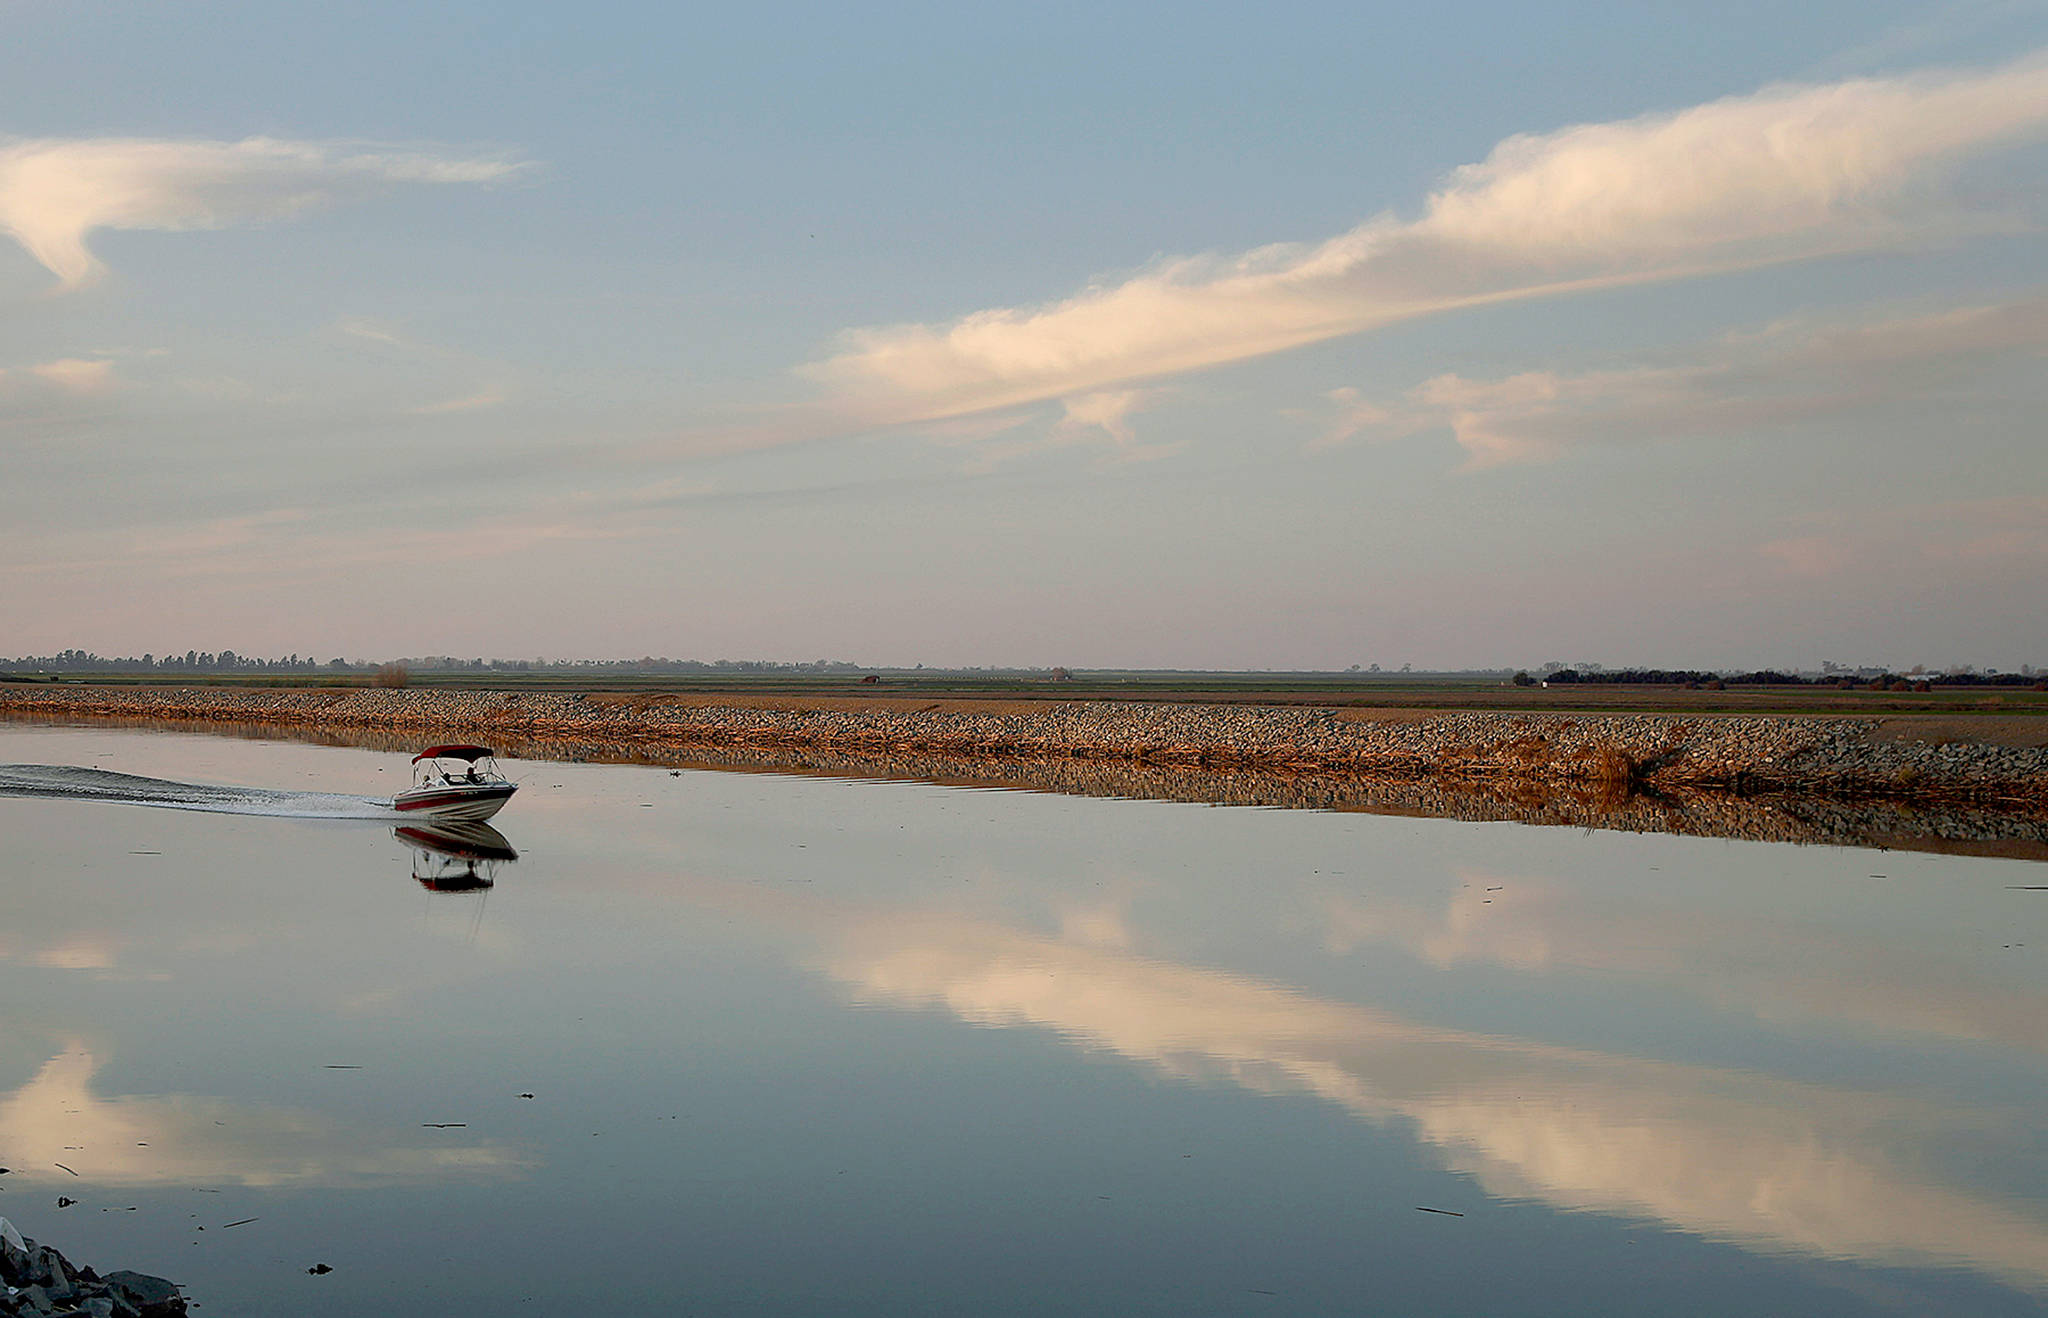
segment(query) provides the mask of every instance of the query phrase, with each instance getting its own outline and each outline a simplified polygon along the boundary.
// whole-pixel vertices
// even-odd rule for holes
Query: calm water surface
[[[0,1214],[82,1262],[170,1275],[215,1314],[659,1312],[841,1314],[2048,1313],[2048,871],[2017,862],[1303,812],[1247,810],[649,768],[511,762],[525,789],[496,821],[519,859],[474,864],[412,847],[360,800],[403,784],[404,756],[183,735],[0,725],[0,759],[268,789],[229,812],[0,795],[0,1167]]]

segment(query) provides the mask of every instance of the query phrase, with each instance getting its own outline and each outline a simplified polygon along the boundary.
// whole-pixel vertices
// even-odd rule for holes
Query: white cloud
[[[88,395],[104,393],[114,385],[112,365],[109,361],[66,358],[29,367],[31,373],[63,392],[76,395]]]
[[[1413,221],[1382,215],[1321,244],[1271,246],[1232,257],[1184,258],[1045,307],[985,309],[947,323],[853,329],[838,354],[804,369],[854,418],[876,423],[945,417],[1091,393],[1127,381],[1240,360],[1464,305],[1629,281],[1668,278],[1915,241],[1952,228],[1958,219],[1940,193],[1946,171],[1969,157],[2048,129],[2048,60],[2038,55],[1998,69],[1776,87],[1679,111],[1506,139],[1482,162],[1457,169]]]
[[[1130,418],[1147,399],[1148,391],[1131,389],[1094,392],[1063,399],[1064,415],[1055,428],[1055,437],[1062,439],[1086,438],[1091,432],[1098,432],[1120,448],[1130,449],[1136,446],[1137,440]]]
[[[1864,411],[1919,395],[2015,355],[2048,353],[2048,294],[2018,301],[1852,325],[1787,322],[1706,345],[1690,361],[1571,374],[1543,370],[1483,381],[1446,373],[1411,389],[1403,406],[1378,407],[1352,394],[1339,400],[1344,415],[1314,446],[1375,429],[1398,434],[1436,425],[1449,426],[1475,467],[1544,460],[1579,444],[1654,440],[1733,431]]]
[[[350,144],[248,138],[239,142],[100,138],[96,139],[0,139],[0,232],[14,239],[69,290],[89,281],[103,269],[86,242],[95,229],[190,230],[284,218],[315,208],[369,197],[401,183],[490,183],[524,168],[514,160],[486,157],[463,158]]]

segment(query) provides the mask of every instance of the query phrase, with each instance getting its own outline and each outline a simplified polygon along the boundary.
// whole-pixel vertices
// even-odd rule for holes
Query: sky
[[[1512,667],[1554,662],[1678,667],[2048,665],[2048,242],[2048,0],[1672,4],[820,6],[301,5],[0,0],[0,654],[220,650],[259,655],[826,659],[885,665],[1286,669]]]

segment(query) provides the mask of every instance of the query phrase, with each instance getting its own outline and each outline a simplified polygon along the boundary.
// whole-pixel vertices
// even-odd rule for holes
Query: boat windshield
[[[454,785],[481,784],[500,781],[494,758],[483,756],[472,759],[453,757],[422,759],[415,764],[415,783],[421,785]]]

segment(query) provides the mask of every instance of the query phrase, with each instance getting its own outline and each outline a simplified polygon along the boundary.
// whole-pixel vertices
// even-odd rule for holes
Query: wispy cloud
[[[2035,574],[2048,567],[2048,495],[2003,495],[1893,506],[1859,515],[1833,513],[1812,518],[1813,527],[1758,544],[1755,553],[1768,565],[1788,577],[1831,580],[1854,570],[1894,583],[1911,574],[1911,569],[1981,573],[2005,567]]]
[[[492,183],[525,168],[519,162],[502,157],[466,156],[357,144],[250,138],[238,142],[125,138],[86,139],[0,139],[0,228],[71,290],[91,280],[103,270],[87,243],[94,230],[194,230],[284,218],[320,207],[364,199],[401,184]]]
[[[417,340],[388,326],[363,317],[343,317],[333,327],[342,335],[376,345],[398,360],[428,365],[433,370],[436,386],[445,396],[404,408],[406,415],[427,417],[455,415],[503,406],[513,393],[506,368],[468,353]],[[472,386],[446,394],[446,376],[455,370],[484,380]]]
[[[1544,460],[1580,444],[1668,439],[1858,413],[1926,393],[2014,356],[2048,353],[2048,294],[2016,301],[1857,324],[1785,322],[1703,346],[1687,361],[1570,374],[1536,370],[1489,381],[1444,374],[1415,387],[1402,403],[1379,407],[1351,392],[1333,400],[1343,414],[1312,446],[1322,446],[1375,430],[1392,434],[1448,425],[1475,467]]]
[[[0,369],[0,434],[18,427],[72,421],[103,412],[122,386],[112,362],[102,359],[64,358],[51,361]]]
[[[1096,433],[1120,447],[1131,448],[1138,442],[1130,419],[1146,399],[1147,391],[1132,389],[1099,391],[1064,399],[1064,415],[1055,432],[1064,438],[1083,438]]]
[[[1393,421],[1393,416],[1384,408],[1364,398],[1362,392],[1354,387],[1347,386],[1329,391],[1324,397],[1336,413],[1335,418],[1326,422],[1323,431],[1310,445],[1311,451],[1340,446],[1367,429],[1384,426]]]
[[[75,395],[93,395],[103,393],[115,386],[111,361],[70,358],[65,358],[28,367],[28,372],[63,393]]]
[[[1678,111],[1506,139],[1483,161],[1455,170],[1414,220],[1381,215],[1321,244],[1269,246],[1238,255],[1178,259],[1047,306],[988,308],[952,322],[852,329],[837,354],[802,370],[827,388],[840,415],[871,424],[931,419],[1090,394],[1125,382],[1241,360],[1461,306],[1632,281],[1664,279],[1924,240],[1964,224],[1941,186],[1949,169],[1974,155],[2048,130],[2048,58],[2038,55],[1995,69],[1775,87]]]
[[[469,394],[411,408],[412,415],[427,416],[449,415],[488,409],[502,405],[507,401],[506,393],[498,387],[491,386]]]

